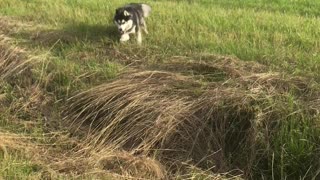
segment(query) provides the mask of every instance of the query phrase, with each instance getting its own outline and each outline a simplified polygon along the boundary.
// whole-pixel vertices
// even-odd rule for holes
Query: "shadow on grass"
[[[119,37],[116,27],[109,25],[96,24],[76,23],[70,23],[58,29],[44,29],[28,30],[15,33],[14,37],[15,36],[21,39],[27,40],[29,45],[33,46],[52,47],[56,47],[60,45],[69,45],[84,42],[87,44],[98,42],[106,42],[107,44],[111,44],[117,41]]]
[[[112,25],[104,25],[98,24],[92,25],[83,23],[79,23],[77,24],[69,24],[63,27],[63,31],[70,34],[75,37],[79,40],[94,40],[103,38],[107,38],[113,41],[117,40],[119,35],[118,34],[116,27],[115,27]]]

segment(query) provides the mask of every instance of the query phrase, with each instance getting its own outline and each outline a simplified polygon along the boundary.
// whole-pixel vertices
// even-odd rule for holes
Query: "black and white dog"
[[[141,28],[147,35],[148,33],[146,25],[145,18],[149,16],[151,12],[151,8],[149,5],[145,4],[131,3],[117,9],[114,17],[114,21],[117,26],[119,32],[120,32],[121,36],[120,40],[121,42],[128,41],[130,38],[129,34],[132,34],[137,33],[137,41],[140,45],[142,41]]]

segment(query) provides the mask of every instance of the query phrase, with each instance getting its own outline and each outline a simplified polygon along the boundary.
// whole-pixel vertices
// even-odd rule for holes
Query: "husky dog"
[[[149,16],[151,12],[151,8],[149,5],[145,4],[131,3],[117,9],[116,10],[114,18],[114,21],[121,35],[120,41],[123,42],[127,41],[130,39],[129,34],[132,34],[137,33],[137,41],[140,45],[142,41],[141,28],[147,35],[148,33],[146,25],[145,18]]]

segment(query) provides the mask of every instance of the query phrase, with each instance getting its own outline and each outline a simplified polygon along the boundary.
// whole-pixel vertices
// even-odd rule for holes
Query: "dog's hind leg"
[[[141,23],[141,27],[146,34],[148,34],[146,23],[144,19],[142,17],[141,21],[140,25]]]
[[[148,34],[147,27],[145,21],[143,21],[143,25],[142,26],[145,33]]]
[[[140,28],[137,32],[137,40],[138,44],[141,44],[142,42],[142,36]]]

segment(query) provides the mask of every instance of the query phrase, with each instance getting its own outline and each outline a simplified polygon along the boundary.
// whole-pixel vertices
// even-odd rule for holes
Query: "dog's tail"
[[[149,5],[145,4],[141,4],[141,6],[143,13],[143,17],[148,17],[150,15],[151,11],[151,7]]]

